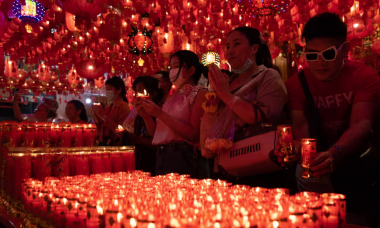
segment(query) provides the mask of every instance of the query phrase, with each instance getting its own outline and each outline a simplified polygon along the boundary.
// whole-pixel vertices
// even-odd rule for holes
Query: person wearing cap
[[[13,106],[14,114],[16,119],[20,121],[46,122],[52,122],[56,123],[68,121],[57,113],[59,106],[58,102],[56,100],[48,98],[45,98],[41,104],[39,104],[33,114],[22,114],[19,106],[18,103],[22,96],[22,94],[20,93],[16,93],[14,97]]]

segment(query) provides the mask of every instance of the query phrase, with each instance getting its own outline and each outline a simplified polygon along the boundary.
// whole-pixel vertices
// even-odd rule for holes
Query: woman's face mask
[[[106,90],[106,95],[107,103],[110,104],[114,101],[115,97],[115,92],[112,90]]]
[[[183,76],[183,66],[179,74],[179,76],[178,74],[179,70],[179,68],[171,69],[169,74],[170,80],[174,85],[178,88],[183,85],[186,80]],[[177,78],[177,74],[178,76]]]
[[[249,69],[253,63],[253,60],[251,58],[253,50],[252,48],[251,54],[244,65],[243,66],[242,68],[238,69],[232,69],[232,72],[238,74],[243,73]]]

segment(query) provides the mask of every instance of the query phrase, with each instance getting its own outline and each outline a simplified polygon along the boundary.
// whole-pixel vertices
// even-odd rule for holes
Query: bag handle
[[[321,126],[322,126],[319,114],[317,107],[316,107],[312,96],[303,70],[302,71],[298,73],[298,77],[301,83],[310,111],[309,126],[309,131],[310,137],[319,139],[317,140],[318,148],[323,151],[323,150],[328,149],[323,147],[325,146],[324,141],[323,134]]]

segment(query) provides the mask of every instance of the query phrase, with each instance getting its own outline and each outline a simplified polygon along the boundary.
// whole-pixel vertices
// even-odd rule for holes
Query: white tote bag
[[[274,150],[277,143],[276,127],[274,127],[270,124],[260,123],[253,125],[246,128],[241,131],[235,133],[234,142],[233,147],[227,152],[218,155],[219,165],[229,174],[239,177],[250,176],[275,172],[281,170],[281,168],[271,160],[269,155],[272,150]],[[257,111],[258,109],[262,117],[266,116],[257,105],[254,105],[256,114],[257,117]]]

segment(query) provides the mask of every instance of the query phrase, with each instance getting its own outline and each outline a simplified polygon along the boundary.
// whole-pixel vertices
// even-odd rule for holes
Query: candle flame
[[[98,205],[96,206],[98,214],[103,215],[103,211],[102,207],[101,207]]]
[[[274,228],[278,228],[279,226],[279,222],[277,221],[273,221],[273,226]]]
[[[118,204],[118,200],[116,198],[114,201],[114,205],[117,206]]]
[[[137,226],[137,222],[135,218],[131,218],[130,221],[131,228],[132,226],[133,228]]]
[[[120,223],[123,217],[122,213],[119,212],[117,215],[117,219],[118,223]]]
[[[155,228],[155,224],[153,223],[149,223],[148,226],[148,228]]]

